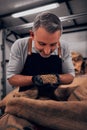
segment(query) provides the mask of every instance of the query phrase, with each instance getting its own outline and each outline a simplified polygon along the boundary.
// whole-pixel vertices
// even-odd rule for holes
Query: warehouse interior
[[[71,52],[77,52],[81,54],[85,62],[85,66],[87,66],[87,0],[0,0],[0,100],[4,98],[8,93],[14,89],[14,87],[9,84],[6,78],[6,72],[9,60],[10,53],[11,47],[17,39],[18,39],[30,36],[29,31],[30,30],[32,29],[33,21],[36,15],[40,13],[39,11],[31,13],[33,14],[28,14],[23,16],[15,17],[13,15],[20,12],[31,10],[42,7],[46,10],[46,6],[51,5],[55,4],[57,5],[56,7],[51,9],[51,7],[46,11],[49,11],[57,15],[60,19],[62,23],[63,28],[63,32],[61,38],[61,40],[66,41],[69,46]]]
[[[6,69],[7,63],[9,60],[9,55],[11,46],[14,42],[16,39],[25,37],[29,35],[29,30],[33,29],[32,28],[32,24],[35,17],[38,13],[36,13],[32,14],[17,18],[13,18],[12,15],[18,12],[29,10],[34,8],[48,5],[56,3],[58,3],[58,7],[54,9],[48,10],[51,12],[52,12],[58,16],[62,22],[63,28],[63,34],[61,39],[65,40],[68,42],[71,49],[81,53],[85,59],[86,57],[87,59],[87,1],[85,0],[45,0],[47,1],[41,0],[18,0],[13,1],[11,0],[1,0],[0,3],[0,41],[1,46],[0,51],[1,54],[0,61],[2,65],[0,75],[1,80],[3,84],[1,88],[0,87],[1,91],[2,94],[0,95],[2,97],[4,97],[9,90],[9,88],[8,86],[6,90]]]

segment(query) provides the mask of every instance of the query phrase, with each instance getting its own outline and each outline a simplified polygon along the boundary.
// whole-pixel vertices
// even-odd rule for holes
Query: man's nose
[[[51,53],[51,48],[48,46],[47,45],[44,49],[44,52],[46,55]]]

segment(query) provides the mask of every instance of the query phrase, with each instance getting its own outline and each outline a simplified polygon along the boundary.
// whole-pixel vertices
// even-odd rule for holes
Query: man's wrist
[[[43,82],[41,77],[39,76],[41,75],[36,75],[38,76],[33,76],[32,79],[32,83],[35,85],[39,86],[43,85]]]
[[[61,84],[60,75],[58,74],[55,76],[57,77],[58,85],[60,85]]]

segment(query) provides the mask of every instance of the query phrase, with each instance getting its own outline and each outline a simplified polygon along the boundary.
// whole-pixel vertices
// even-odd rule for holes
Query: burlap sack
[[[79,86],[73,91],[72,92],[70,96],[69,95],[68,101],[84,101],[82,100],[87,101],[87,75],[84,75],[76,77],[71,85],[74,86]]]
[[[7,102],[14,97],[23,97],[36,99],[38,95],[38,91],[37,87],[34,86],[32,89],[21,92],[19,92],[19,87],[15,88],[13,91],[9,92],[10,93],[6,95],[0,102],[0,109],[5,109]]]
[[[15,98],[9,101],[6,107],[5,112],[19,117],[32,122],[39,125],[50,128],[54,130],[86,130],[87,128],[87,101],[65,101],[61,102],[50,100],[39,100],[26,98],[22,97],[18,98],[15,97]]]
[[[25,123],[28,119],[28,122],[33,122],[34,124],[44,126],[44,128],[39,130],[46,130],[50,129],[55,130],[86,130],[87,128],[87,80],[86,82],[87,77],[85,76],[81,76],[79,77],[75,77],[75,78],[72,84],[68,85],[62,85],[57,88],[54,92],[55,96],[59,99],[57,100],[62,99],[62,103],[61,101],[46,100],[42,99],[43,100],[37,99],[30,99],[29,95],[27,94],[28,96],[24,93],[19,93],[18,90],[14,91],[14,95],[13,93],[11,97],[9,94],[8,98],[5,97],[1,103],[1,107],[2,105],[6,106],[5,112],[9,114],[12,114],[12,118],[15,120],[16,120],[15,118],[16,116],[19,120],[18,124],[20,124],[20,119],[26,120],[25,121]],[[7,127],[8,127],[7,116],[4,116],[4,120],[2,117],[0,120],[0,127],[3,127],[2,121],[7,123]],[[15,123],[10,122],[10,125],[15,124]],[[4,129],[0,129],[1,130],[6,130]],[[21,123],[21,126],[23,129],[22,125]],[[75,93],[75,94],[72,93],[76,92]],[[36,95],[38,94],[37,92]],[[64,101],[67,100],[69,101]],[[68,93],[68,97],[67,95]],[[26,98],[27,96],[28,98]],[[66,97],[68,98],[65,98]],[[77,98],[78,97],[80,98]]]
[[[4,114],[0,119],[0,130],[34,130],[34,128],[32,124],[33,123],[31,123],[28,121],[22,118],[20,118],[16,116],[8,114]]]

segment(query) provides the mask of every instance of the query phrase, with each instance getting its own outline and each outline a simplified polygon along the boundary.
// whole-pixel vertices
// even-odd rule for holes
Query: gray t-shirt
[[[7,79],[13,76],[13,75],[20,74],[20,73],[22,70],[24,66],[24,64],[26,60],[28,53],[28,47],[29,37],[25,38],[24,38],[16,40],[14,44],[12,45],[11,50],[9,61],[7,69]],[[68,44],[63,42],[59,43],[61,44],[61,48],[62,62],[62,70],[64,74],[73,74],[71,75],[75,76],[74,68],[73,65],[72,60],[69,49],[68,48]],[[32,41],[32,52],[37,53],[37,51],[35,49],[34,45],[34,41]],[[51,54],[54,55],[58,55],[58,49],[57,49]]]

